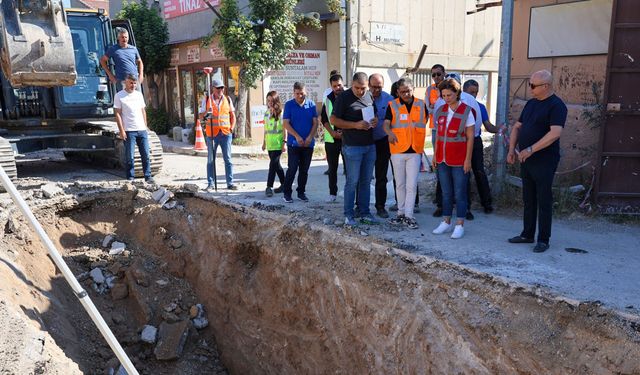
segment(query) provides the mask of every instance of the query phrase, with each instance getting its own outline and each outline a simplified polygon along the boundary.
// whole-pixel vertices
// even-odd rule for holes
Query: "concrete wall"
[[[510,95],[512,99],[510,115],[512,121],[516,121],[526,101],[532,97],[528,88],[529,78],[532,73],[544,69],[550,70],[554,77],[554,88],[558,96],[563,99],[569,110],[567,121],[561,138],[562,160],[558,170],[563,182],[570,183],[589,182],[597,157],[597,146],[599,138],[599,104],[603,102],[603,92],[606,74],[607,55],[577,56],[528,59],[528,42],[530,13],[531,7],[564,3],[568,1],[544,0],[520,0],[515,2],[513,29],[513,44]]]

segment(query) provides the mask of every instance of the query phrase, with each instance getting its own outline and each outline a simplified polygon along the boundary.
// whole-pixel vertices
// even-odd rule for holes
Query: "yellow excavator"
[[[0,0],[0,61],[2,68],[0,75],[0,164],[12,180],[17,177],[15,156],[48,149],[60,149],[67,158],[91,162],[92,164],[122,170],[125,163],[124,142],[119,138],[114,116],[113,101],[116,89],[100,66],[99,60],[109,45],[115,43],[115,29],[121,27],[129,30],[131,45],[136,43],[128,20],[110,20],[104,10],[65,9],[60,0]],[[162,147],[156,133],[149,132],[152,175],[157,174],[162,166]],[[136,176],[142,176],[140,161],[137,155],[136,160]]]

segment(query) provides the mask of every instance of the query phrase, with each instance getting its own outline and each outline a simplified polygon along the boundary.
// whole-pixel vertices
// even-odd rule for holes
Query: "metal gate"
[[[595,201],[603,213],[631,213],[640,214],[640,5],[638,0],[614,0],[604,95],[606,106],[605,120],[601,128],[599,143],[599,161],[595,189]]]

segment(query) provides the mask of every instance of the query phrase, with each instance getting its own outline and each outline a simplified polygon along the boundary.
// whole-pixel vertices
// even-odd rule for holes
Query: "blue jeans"
[[[467,197],[468,193],[467,189],[468,185],[469,174],[465,173],[462,166],[456,167],[449,166],[444,163],[439,163],[437,166],[437,172],[442,190],[443,216],[446,217],[451,217],[453,209],[453,202],[455,196],[456,208],[456,216],[458,220],[464,220],[467,208]]]
[[[216,177],[213,172],[213,169],[218,146],[221,147],[222,154],[225,165],[225,174],[227,187],[233,186],[233,175],[231,157],[232,134],[226,135],[220,132],[213,138],[206,136],[205,139],[208,151],[207,160],[207,175],[208,185],[213,186]]]
[[[140,153],[144,176],[145,180],[151,177],[151,170],[149,154],[149,148],[148,135],[146,130],[142,131],[126,131],[127,137],[125,141],[125,154],[128,158],[127,163],[126,177],[129,179],[135,177],[134,163],[135,157],[135,145],[137,144]]]
[[[288,166],[283,187],[283,192],[285,197],[291,197],[292,193],[292,187],[296,174],[298,174],[297,185],[297,190],[298,196],[305,194],[309,168],[312,160],[313,152],[313,147],[301,147],[289,146],[287,150],[288,154]]]
[[[376,157],[376,149],[375,144],[364,146],[351,146],[343,144],[342,149],[346,166],[346,179],[344,191],[344,213],[345,217],[353,218],[355,216],[354,207],[354,202],[356,199],[356,187],[358,190],[358,202],[356,202],[361,216],[371,215],[369,206],[370,202],[370,183],[372,178]]]

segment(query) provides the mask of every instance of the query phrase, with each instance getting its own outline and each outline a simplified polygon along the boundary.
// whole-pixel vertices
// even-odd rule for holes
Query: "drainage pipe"
[[[115,337],[86,292],[81,286],[69,268],[51,240],[31,211],[2,167],[0,165],[0,180],[2,184],[22,213],[27,219],[29,223],[36,232],[48,251],[50,256],[67,281],[100,332],[116,355],[122,365],[129,375],[139,375],[139,373],[135,368],[127,355]]]

